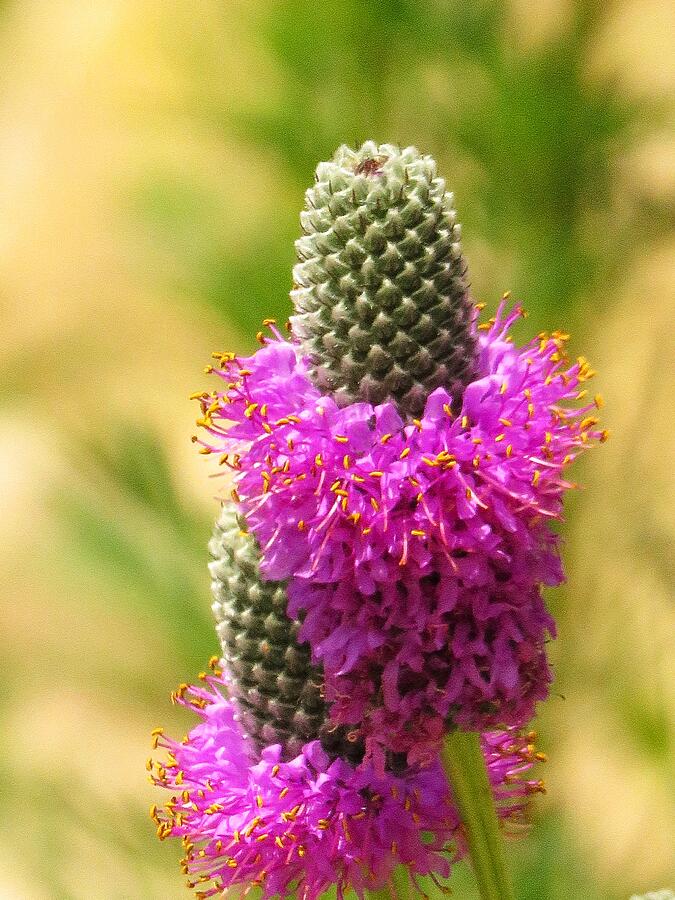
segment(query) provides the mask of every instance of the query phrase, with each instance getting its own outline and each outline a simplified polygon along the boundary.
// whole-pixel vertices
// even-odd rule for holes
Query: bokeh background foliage
[[[668,215],[674,196],[668,99],[675,86],[670,62],[673,10],[658,0],[525,0],[461,3],[454,0],[190,0],[5,0],[0,7],[0,320],[1,668],[5,689],[0,700],[0,899],[183,898],[177,847],[156,843],[145,809],[155,798],[144,776],[150,729],[160,722],[180,733],[189,722],[168,704],[168,691],[202,669],[216,645],[210,618],[205,546],[222,483],[189,443],[193,413],[187,394],[207,384],[200,372],[212,349],[250,349],[262,316],[286,317],[299,208],[315,164],[341,143],[373,139],[415,144],[434,155],[457,196],[474,294],[491,305],[509,287],[532,313],[525,329],[574,328],[573,352],[586,353],[598,369],[612,440],[577,472],[586,489],[572,498],[565,530],[570,586],[550,596],[562,633],[553,648],[557,686],[538,723],[550,793],[535,804],[533,833],[511,849],[519,899],[524,900],[624,900],[632,893],[673,885],[673,577],[672,372],[673,244]],[[461,866],[453,883],[456,897],[476,900],[469,873]]]

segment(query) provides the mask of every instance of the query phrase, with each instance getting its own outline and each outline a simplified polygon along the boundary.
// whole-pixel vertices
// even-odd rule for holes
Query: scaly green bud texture
[[[340,146],[332,161],[318,164],[315,184],[306,193],[306,209],[300,214],[304,234],[296,243],[298,262],[293,271],[294,285],[291,295],[296,313],[291,319],[294,334],[310,360],[312,378],[322,391],[332,393],[341,406],[361,400],[376,404],[393,399],[403,414],[420,415],[429,393],[439,386],[461,390],[475,374],[475,341],[471,328],[474,310],[469,298],[452,195],[437,174],[435,161],[411,147],[402,150],[393,145],[368,142],[356,150]]]
[[[294,758],[308,741],[319,739],[327,751],[349,758],[362,754],[362,748],[346,740],[344,729],[329,728],[322,692],[323,677],[320,669],[311,664],[309,644],[297,642],[301,622],[287,616],[287,594],[283,583],[263,580],[259,571],[260,553],[256,540],[247,532],[232,503],[223,506],[209,545],[214,613],[223,654],[223,662],[229,674],[232,695],[237,705],[241,723],[248,737],[258,749],[277,743],[281,744],[286,758]]]

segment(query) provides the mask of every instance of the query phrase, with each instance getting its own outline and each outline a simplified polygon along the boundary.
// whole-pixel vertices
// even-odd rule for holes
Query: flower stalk
[[[506,863],[501,832],[478,733],[455,730],[446,736],[441,753],[442,764],[448,778],[463,825],[470,856],[482,900],[515,900]]]
[[[375,891],[367,891],[366,896],[367,900],[407,900],[410,896],[410,880],[408,870],[405,866],[399,866],[392,874],[390,884],[379,890]]]
[[[392,900],[392,895],[391,891],[388,886],[379,890],[375,891],[367,891],[365,897],[366,895],[367,900]]]

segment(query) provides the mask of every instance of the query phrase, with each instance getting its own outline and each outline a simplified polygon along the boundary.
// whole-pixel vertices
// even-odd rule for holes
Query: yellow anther
[[[446,404],[443,405],[443,409],[446,414],[450,417],[452,417],[452,411],[450,405],[446,403]]]
[[[377,501],[374,497],[370,497],[370,503],[372,507],[375,512],[378,512],[380,507]]]
[[[380,442],[383,444],[385,444],[394,436],[390,433],[386,433],[381,437]]]
[[[343,458],[343,467],[348,470],[351,466],[351,459],[349,455],[345,454]]]
[[[262,823],[262,819],[256,816],[252,821],[247,827],[244,832],[245,837],[250,837],[254,830]]]
[[[494,438],[495,442],[500,442],[504,440],[505,438],[505,434],[503,433],[501,433]]]
[[[340,443],[347,443],[349,440],[348,436],[342,435],[335,435],[335,440]]]
[[[527,406],[528,416],[529,418],[533,417],[534,413],[534,404],[530,401]]]
[[[409,455],[411,451],[411,447],[405,447],[401,452],[399,457],[400,459],[404,459]]]
[[[419,537],[424,538],[426,537],[426,533],[422,530],[418,529],[412,529],[411,531],[411,535]]]
[[[379,478],[383,477],[384,473],[384,472],[379,470],[375,470],[368,473],[370,477],[375,478]]]
[[[580,428],[582,431],[587,429],[598,423],[598,419],[594,417],[590,416],[583,419],[580,424]]]
[[[502,382],[499,393],[502,395],[507,392],[507,386],[508,388],[507,382]]]
[[[420,419],[416,418],[412,420],[414,426],[420,431],[422,430],[422,423]]]
[[[499,421],[504,427],[511,427],[512,425],[512,421],[506,418],[500,416]]]
[[[532,485],[536,487],[540,479],[541,473],[538,469],[534,471],[532,478]]]
[[[306,525],[305,521],[303,520],[299,520],[297,524],[297,528],[299,531],[303,531],[305,529]]]
[[[464,415],[461,420],[461,424],[462,428],[467,428],[469,423],[468,415]]]

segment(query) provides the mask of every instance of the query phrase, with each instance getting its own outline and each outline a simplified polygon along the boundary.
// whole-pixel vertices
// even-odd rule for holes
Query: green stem
[[[442,762],[456,802],[464,828],[472,862],[482,900],[515,900],[508,873],[497,815],[478,734],[458,731],[447,734],[441,754]]]
[[[400,866],[393,871],[391,886],[387,886],[377,891],[369,891],[365,893],[368,900],[409,900],[410,894],[410,883],[408,869],[404,866]]]
[[[400,866],[393,872],[393,882],[395,890],[395,896],[400,900],[407,900],[410,896],[410,884],[409,869],[405,866]]]
[[[366,891],[365,895],[368,900],[391,900],[391,893],[389,888],[386,887],[376,891]]]

